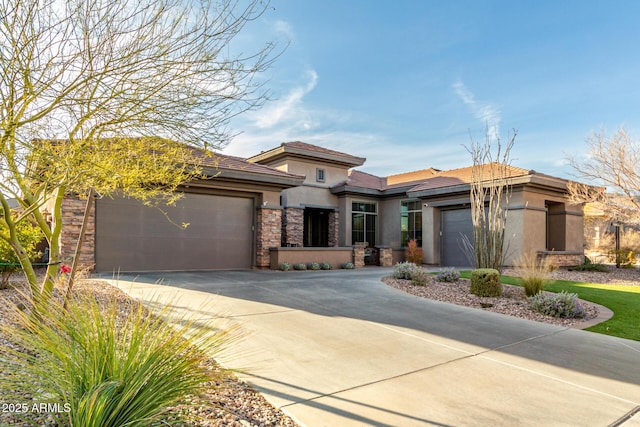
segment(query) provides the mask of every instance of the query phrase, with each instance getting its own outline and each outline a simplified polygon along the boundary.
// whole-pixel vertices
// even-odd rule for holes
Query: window
[[[352,245],[363,241],[369,246],[376,246],[377,208],[376,203],[362,202],[352,202]]]
[[[402,246],[406,247],[409,240],[414,239],[416,240],[419,247],[422,247],[422,213],[421,202],[418,200],[401,201],[401,240]]]
[[[325,182],[325,170],[323,169],[317,168],[316,171],[316,181],[319,182]]]

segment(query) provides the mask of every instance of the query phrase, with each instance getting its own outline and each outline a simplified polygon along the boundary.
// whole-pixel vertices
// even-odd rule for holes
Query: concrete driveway
[[[227,366],[246,370],[242,377],[260,390],[271,403],[285,411],[303,426],[490,426],[611,426],[640,427],[640,342],[513,318],[498,314],[413,297],[381,284],[380,278],[390,273],[390,269],[368,268],[357,270],[315,271],[299,272],[243,271],[122,275],[112,283],[148,303],[170,301],[176,310],[199,310],[198,316],[205,318],[221,315],[241,327],[247,337],[217,359]]]

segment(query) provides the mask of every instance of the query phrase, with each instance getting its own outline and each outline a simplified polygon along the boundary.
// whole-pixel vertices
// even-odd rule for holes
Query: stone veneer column
[[[339,244],[339,211],[330,211],[328,217],[328,247],[337,247]]]
[[[61,254],[63,260],[74,255],[82,224],[86,203],[86,199],[80,199],[75,196],[68,196],[63,200],[62,207],[62,230],[60,240]],[[92,199],[87,226],[79,260],[79,264],[80,268],[88,268],[93,269],[95,262],[95,199]],[[67,265],[71,265],[71,260],[64,261]]]
[[[304,209],[302,208],[288,207],[284,209],[284,214],[282,224],[282,246],[296,246],[303,247],[304,223]]]
[[[379,265],[385,267],[389,267],[393,266],[393,252],[391,247],[378,247],[379,253]]]
[[[354,246],[353,253],[354,263],[354,267],[357,268],[361,268],[365,266],[364,255],[365,257],[365,247],[363,246]]]
[[[256,266],[259,268],[270,268],[270,253],[269,248],[274,247],[279,247],[282,239],[282,209],[262,207],[257,209],[256,244]]]

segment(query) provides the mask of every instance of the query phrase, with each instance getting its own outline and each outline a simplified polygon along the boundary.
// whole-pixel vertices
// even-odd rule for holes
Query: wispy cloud
[[[285,121],[291,122],[293,118],[300,118],[302,110],[301,103],[304,97],[314,89],[318,80],[318,74],[313,70],[308,70],[306,73],[307,82],[303,85],[297,86],[293,88],[281,99],[275,101],[255,114],[254,119],[254,125],[261,129],[271,128]],[[311,127],[308,122],[305,127]]]
[[[477,101],[473,94],[462,81],[458,80],[452,86],[456,94],[460,99],[470,110],[473,115],[485,125],[487,125],[492,132],[499,134],[499,127],[501,120],[501,113],[497,107],[489,103]]]

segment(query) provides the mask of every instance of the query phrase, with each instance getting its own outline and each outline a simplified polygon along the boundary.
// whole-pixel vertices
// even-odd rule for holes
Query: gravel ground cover
[[[383,282],[392,287],[419,297],[471,307],[482,309],[525,319],[558,325],[580,327],[581,324],[598,316],[598,306],[585,301],[581,301],[587,314],[583,319],[565,319],[544,315],[530,309],[522,287],[509,285],[503,285],[503,297],[479,297],[469,293],[470,279],[460,279],[454,283],[438,282],[434,275],[426,286],[413,286],[409,280],[401,280],[388,277],[384,278]],[[556,270],[549,275],[552,280],[566,280],[582,282],[616,284],[632,286],[640,286],[640,269],[621,269],[611,268],[610,273],[598,272],[580,272],[563,269]],[[503,275],[514,276],[519,276],[515,270],[505,269]]]
[[[263,396],[246,383],[240,380],[230,373],[224,372],[222,380],[217,383],[212,383],[189,415],[194,420],[188,425],[202,427],[215,427],[226,426],[233,427],[256,426],[266,427],[270,426],[297,427],[296,423],[281,411],[275,408],[265,400]],[[99,300],[109,298],[115,298],[118,302],[119,307],[137,303],[120,290],[105,282],[94,280],[84,280],[75,286],[74,292],[92,293]],[[27,414],[28,418],[20,420],[12,413],[8,411],[2,411],[1,404],[20,403],[26,402],[3,402],[1,389],[0,391],[0,426],[16,426],[25,427],[42,426],[57,427],[56,423],[46,414],[31,412]],[[0,324],[10,322],[6,312],[10,302],[16,303],[21,302],[20,289],[25,289],[23,284],[17,283],[7,289],[0,290]],[[13,346],[0,331],[0,346]],[[211,369],[223,372],[212,358],[207,361]]]

